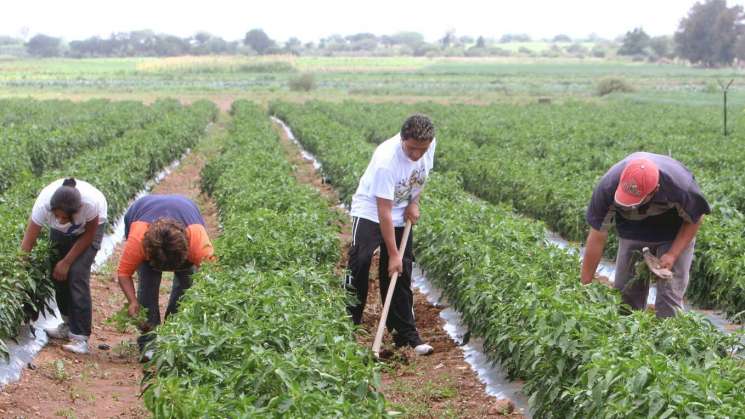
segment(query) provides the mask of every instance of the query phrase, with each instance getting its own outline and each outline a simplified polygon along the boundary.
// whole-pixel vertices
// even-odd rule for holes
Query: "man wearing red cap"
[[[645,246],[660,259],[661,267],[672,270],[673,278],[668,280],[658,280],[655,308],[658,317],[670,317],[683,308],[683,299],[688,283],[696,236],[704,214],[709,214],[711,210],[692,174],[683,164],[667,156],[643,152],[638,152],[630,155],[612,167],[602,178],[594,190],[587,212],[587,220],[591,228],[587,240],[581,273],[581,283],[586,284],[591,283],[603,253],[610,225],[615,223],[619,240],[614,286],[622,292],[622,301],[633,309],[642,311],[645,307],[650,283],[635,278],[636,257]]]

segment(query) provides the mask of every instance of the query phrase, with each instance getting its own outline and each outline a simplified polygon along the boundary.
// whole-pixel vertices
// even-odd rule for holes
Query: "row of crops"
[[[0,100],[0,194],[25,173],[30,172],[38,176],[46,170],[58,168],[67,160],[85,151],[103,146],[113,139],[119,137],[131,129],[144,126],[152,121],[158,115],[139,102],[111,102],[107,100],[93,100],[81,103],[75,103],[67,101],[51,101],[41,102],[29,100]]]
[[[226,138],[222,140],[223,153],[207,165],[203,172],[203,189],[212,195],[219,208],[223,234],[215,241],[217,262],[204,265],[180,304],[179,313],[159,328],[152,374],[146,381],[145,404],[156,417],[379,417],[384,415],[385,401],[378,392],[379,377],[369,352],[355,343],[352,323],[346,317],[344,292],[332,270],[340,257],[339,216],[314,189],[296,183],[291,166],[285,158],[277,136],[264,112],[251,103],[240,101],[232,105],[233,122]]]
[[[618,312],[618,292],[598,284],[580,286],[578,260],[564,251],[546,244],[544,223],[516,215],[509,206],[497,205],[473,196],[474,186],[463,181],[467,167],[480,167],[496,176],[480,180],[487,185],[515,180],[515,193],[525,193],[516,182],[523,178],[501,170],[518,167],[520,155],[505,145],[499,160],[487,160],[479,148],[496,140],[481,136],[477,142],[451,136],[454,120],[462,114],[433,105],[427,107],[439,128],[438,165],[454,172],[434,175],[422,200],[422,219],[417,228],[417,256],[430,278],[441,288],[475,334],[484,337],[487,356],[503,364],[512,378],[523,379],[533,412],[540,417],[740,417],[745,415],[745,361],[734,355],[744,349],[738,338],[719,333],[709,322],[693,312],[661,321],[645,311],[622,317]],[[348,104],[341,105],[272,103],[271,112],[289,123],[299,141],[322,162],[324,173],[348,203],[377,141],[392,135],[411,108]],[[555,181],[560,187],[544,190],[543,200],[562,189],[559,166],[549,180],[543,179],[548,189]],[[368,121],[378,119],[378,110],[393,121],[379,126],[391,129],[376,135]],[[488,122],[480,120],[469,125],[475,130]],[[594,178],[580,183],[587,185],[588,198]],[[592,172],[601,174],[605,161]],[[464,112],[477,112],[465,106]],[[342,117],[331,115],[337,109]],[[507,197],[494,202],[509,202]],[[577,203],[578,212],[585,203]]]
[[[55,289],[48,276],[46,243],[42,240],[28,260],[19,255],[20,242],[33,204],[39,191],[50,182],[58,178],[71,176],[86,180],[100,189],[107,198],[110,221],[124,212],[129,202],[154,174],[194,145],[204,133],[208,123],[217,117],[217,108],[210,102],[197,102],[187,108],[174,100],[160,100],[148,107],[132,103],[112,103],[98,101],[80,104],[36,102],[37,111],[46,115],[40,122],[46,132],[61,135],[48,137],[53,144],[43,144],[44,134],[15,139],[21,147],[41,147],[44,155],[59,153],[54,142],[63,137],[69,147],[76,148],[54,165],[29,166],[28,154],[22,151],[3,157],[2,165],[15,166],[12,179],[0,196],[0,356],[8,357],[4,341],[17,336],[20,326],[45,308]],[[0,113],[6,119],[10,118],[12,101],[4,101]],[[74,119],[56,127],[54,114],[59,120]]]
[[[745,308],[745,185],[741,180],[745,159],[745,127],[738,123],[732,136],[723,137],[719,128],[720,118],[718,111],[699,107],[650,105],[627,102],[603,104],[569,103],[555,106],[549,105],[511,106],[507,105],[469,106],[368,104],[355,102],[339,104],[315,102],[303,105],[305,119],[323,118],[373,143],[379,143],[397,132],[403,119],[413,111],[424,111],[432,116],[439,130],[438,169],[457,172],[466,190],[489,202],[509,204],[518,212],[546,222],[550,229],[571,240],[584,241],[588,228],[583,215],[594,185],[608,168],[631,152],[641,150],[670,155],[684,163],[691,169],[712,205],[714,213],[706,219],[698,237],[692,277],[687,296],[692,302],[704,308],[719,308],[734,320],[742,321]],[[607,255],[615,258],[615,241],[610,239]],[[288,104],[274,104],[277,113],[294,107]],[[315,129],[299,123],[299,130]]]

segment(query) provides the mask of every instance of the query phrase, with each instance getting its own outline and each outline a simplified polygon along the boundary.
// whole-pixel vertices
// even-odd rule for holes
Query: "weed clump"
[[[289,80],[289,86],[290,90],[295,91],[302,91],[307,92],[314,89],[316,87],[316,83],[314,75],[309,73],[303,73],[297,77]]]
[[[596,94],[599,96],[604,96],[613,93],[617,92],[626,93],[634,91],[633,87],[624,80],[619,78],[606,78],[601,80],[600,80],[596,87]]]

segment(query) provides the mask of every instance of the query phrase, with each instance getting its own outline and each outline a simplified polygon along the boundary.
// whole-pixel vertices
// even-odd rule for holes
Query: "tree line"
[[[252,55],[283,54],[306,55],[392,55],[415,56],[507,56],[511,55],[546,56],[605,57],[611,55],[629,56],[636,60],[654,61],[679,58],[708,67],[732,64],[736,60],[745,61],[745,13],[742,6],[728,7],[726,0],[705,0],[695,4],[681,21],[675,35],[651,37],[641,28],[635,28],[616,40],[604,40],[593,34],[583,39],[573,39],[563,33],[542,41],[551,46],[539,52],[528,47],[512,48],[506,44],[532,42],[531,37],[525,34],[504,34],[498,40],[482,37],[458,36],[453,29],[434,42],[427,42],[422,34],[415,32],[404,32],[380,36],[370,33],[359,33],[345,36],[333,35],[321,39],[317,42],[304,42],[294,36],[283,43],[276,42],[262,29],[250,29],[241,40],[229,41],[205,31],[186,38],[144,30],[112,34],[108,37],[95,37],[67,42],[60,38],[39,33],[26,42],[16,38],[0,35],[0,55],[17,55],[21,52],[37,57],[71,57],[75,58],[239,54]]]

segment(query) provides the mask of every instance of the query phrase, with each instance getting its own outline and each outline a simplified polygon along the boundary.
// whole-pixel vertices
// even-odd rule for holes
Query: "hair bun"
[[[62,186],[74,187],[76,186],[76,182],[74,178],[70,177],[71,178],[67,178],[63,181]]]

